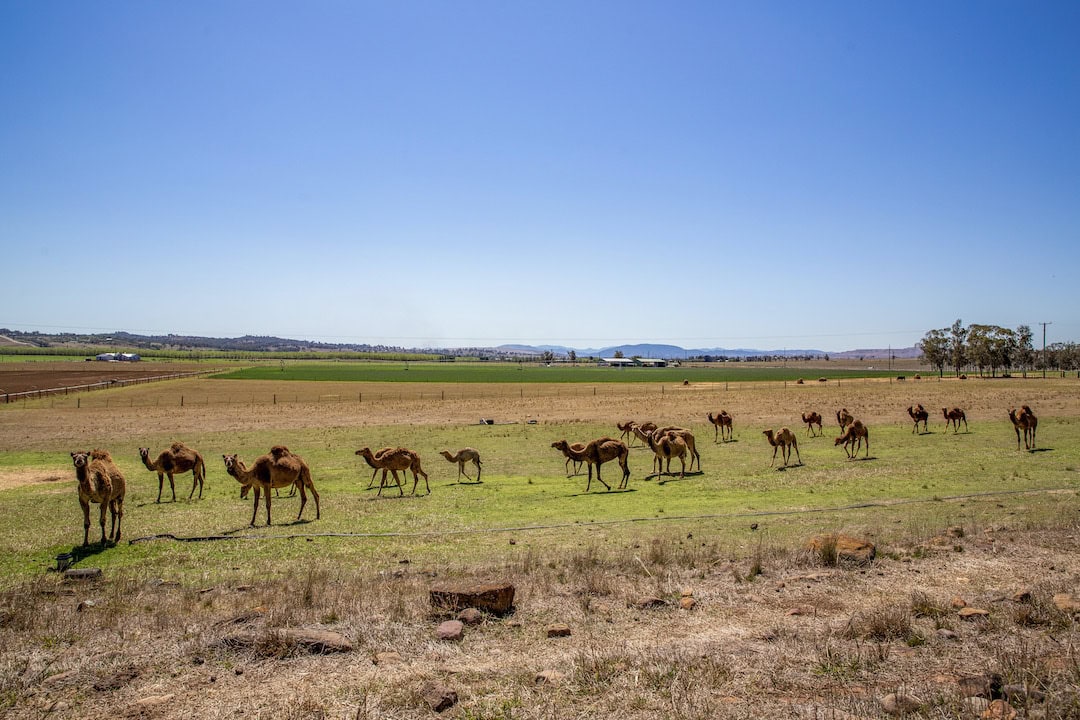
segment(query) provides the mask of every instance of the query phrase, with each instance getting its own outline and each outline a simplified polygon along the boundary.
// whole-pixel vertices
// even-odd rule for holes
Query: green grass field
[[[564,458],[549,445],[556,439],[581,440],[612,433],[608,425],[382,426],[364,429],[327,427],[289,432],[288,445],[308,461],[322,499],[322,518],[316,521],[313,501],[296,523],[299,498],[278,498],[272,504],[274,526],[265,527],[265,509],[260,506],[254,530],[248,527],[253,502],[238,499],[238,484],[225,474],[220,455],[234,451],[248,461],[282,439],[280,433],[257,431],[211,433],[186,439],[207,458],[208,478],[203,500],[188,501],[191,474],[177,479],[177,502],[156,504],[157,478],[139,464],[133,440],[129,453],[112,450],[129,483],[121,544],[82,559],[81,564],[160,576],[193,578],[237,573],[264,553],[301,558],[312,552],[342,562],[392,563],[402,557],[435,565],[513,557],[529,552],[592,543],[621,548],[643,536],[664,536],[676,543],[691,534],[695,544],[737,550],[753,540],[745,528],[754,521],[773,542],[789,542],[820,528],[855,527],[884,539],[946,524],[978,524],[1015,512],[1026,522],[1077,512],[1076,493],[1054,494],[1049,491],[1076,489],[1080,464],[1080,423],[1063,419],[1043,426],[1040,452],[1016,452],[1006,423],[980,423],[971,433],[915,435],[898,425],[872,429],[870,459],[849,460],[830,438],[800,438],[802,465],[781,470],[769,467],[771,449],[755,429],[737,430],[734,443],[713,444],[711,428],[695,427],[704,471],[681,478],[649,479],[652,454],[641,446],[631,450],[629,491],[606,492],[594,480],[592,493],[585,494],[586,476],[564,477]],[[82,543],[82,521],[73,486],[70,457],[60,448],[0,453],[0,470],[55,474],[58,480],[2,491],[5,511],[0,543],[0,577],[6,586],[43,573],[57,555]],[[403,444],[418,451],[430,476],[432,495],[400,498],[392,487],[379,498],[367,486],[371,472],[353,450]],[[457,484],[455,468],[436,453],[468,445],[478,448],[484,459],[483,484]],[[163,534],[185,537],[226,536],[245,539],[192,543],[128,541]],[[604,465],[604,478],[614,486],[619,477],[617,464]],[[91,514],[91,540],[99,536],[95,506]],[[166,438],[139,439],[157,448]]]
[[[659,383],[678,384],[686,380],[693,383],[753,382],[758,381],[796,381],[802,377],[809,383],[821,378],[893,377],[899,373],[885,370],[856,370],[849,368],[819,369],[772,367],[757,363],[718,363],[707,367],[691,366],[656,368],[620,368],[558,364],[551,366],[521,363],[455,363],[333,362],[321,363],[295,362],[282,365],[263,364],[226,373],[216,376],[225,379],[288,381],[415,382],[434,383]]]

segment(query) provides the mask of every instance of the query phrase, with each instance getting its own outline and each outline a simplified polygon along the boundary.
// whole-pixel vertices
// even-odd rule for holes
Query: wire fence
[[[98,390],[124,387],[157,382],[168,380],[182,379],[211,374],[219,370],[206,370],[184,373],[174,373],[156,376],[122,379],[112,379],[92,383],[52,388],[36,389],[27,391],[8,393],[2,393],[3,402],[7,404],[34,399],[39,399],[58,396],[66,396]]]

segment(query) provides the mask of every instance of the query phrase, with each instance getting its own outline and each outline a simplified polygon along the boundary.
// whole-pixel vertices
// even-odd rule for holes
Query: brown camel
[[[781,430],[775,432],[771,429],[764,430],[763,433],[766,437],[769,443],[774,447],[774,451],[770,467],[774,466],[777,450],[780,450],[785,468],[789,462],[791,448],[794,448],[798,459],[798,464],[801,465],[801,456],[798,450],[796,436],[786,426],[779,429]]]
[[[1009,408],[1009,417],[1013,424],[1017,437],[1017,446],[1019,451],[1021,431],[1022,429],[1025,449],[1030,450],[1035,448],[1035,438],[1038,420],[1029,406],[1023,405],[1019,413],[1013,408]]]
[[[910,406],[907,408],[907,412],[914,422],[914,426],[912,432],[914,435],[918,430],[918,428],[920,421],[923,425],[923,432],[928,432],[927,425],[929,414],[921,404],[914,406]]]
[[[696,458],[699,473],[701,470],[700,455],[696,449],[696,438],[690,430],[676,426],[668,426],[655,429],[651,432],[647,432],[640,427],[635,427],[634,432],[654,453],[654,468],[659,472],[664,470],[663,466],[657,467],[661,459],[658,450],[658,443],[660,438],[670,432],[675,432],[686,443],[690,457],[690,469],[693,473],[693,465]],[[670,473],[669,465],[666,471]]]
[[[960,422],[963,421],[965,428],[965,433],[969,432],[964,410],[958,407],[951,408],[953,409],[941,408],[946,422],[946,430],[952,425],[954,430],[954,434],[958,432]]]
[[[411,494],[415,495],[418,485],[419,476],[424,475],[426,491],[430,495],[430,487],[427,473],[422,469],[419,455],[406,448],[396,448],[379,456],[373,455],[369,448],[365,447],[355,453],[364,457],[370,465],[379,467],[383,471],[377,495],[381,495],[382,490],[386,487],[387,472],[391,472],[395,482],[399,489],[399,495],[403,495],[402,482],[397,472],[411,471],[414,477],[414,484]]]
[[[725,442],[731,440],[733,428],[733,423],[731,415],[725,410],[721,409],[715,417],[710,411],[707,415],[708,421],[714,425],[714,442],[721,440]]]
[[[578,473],[583,460],[580,458],[586,447],[586,443],[576,443],[568,444],[565,450],[553,443],[551,447],[562,450],[566,458],[565,464],[567,477],[571,476],[569,469],[570,463],[574,462],[574,476]]]
[[[822,416],[815,411],[801,413],[802,421],[807,425],[808,431],[811,437],[815,437],[813,430],[813,425],[817,425],[818,429],[817,435],[822,434]]]
[[[101,548],[106,546],[105,521],[107,509],[110,514],[111,522],[108,540],[115,544],[121,537],[121,525],[123,513],[123,503],[126,490],[125,478],[107,451],[95,449],[88,452],[70,452],[74,465],[78,486],[78,496],[84,519],[84,547],[88,545],[88,536],[90,524],[89,511],[90,502],[100,504]]]
[[[360,451],[356,451],[355,454],[361,456],[370,467],[373,468],[373,473],[366,489],[370,489],[373,487],[375,478],[381,468],[376,462],[381,456],[395,449],[391,447],[385,447],[374,452],[371,460]]]
[[[300,520],[307,501],[307,491],[311,490],[316,506],[316,520],[321,517],[320,497],[313,483],[309,467],[300,456],[293,454],[285,446],[273,446],[270,452],[256,458],[249,469],[236,454],[222,455],[227,473],[241,484],[241,498],[246,497],[249,489],[254,488],[254,499],[253,512],[250,524],[254,528],[259,504],[260,494],[265,493],[265,503],[268,527],[271,523],[271,489],[286,487],[295,485],[300,492],[301,502],[297,520]]]
[[[868,430],[862,422],[858,420],[854,420],[846,430],[842,436],[835,438],[834,445],[838,445],[843,444],[845,452],[849,458],[854,458],[861,447],[864,439],[866,444],[865,457],[868,457],[869,449],[869,437]]]
[[[686,456],[688,452],[688,446],[685,440],[673,431],[670,431],[660,438],[658,444],[662,457],[667,460],[668,472],[670,476],[670,462],[673,457],[678,458],[681,464],[680,479],[684,478],[686,469]]]
[[[201,455],[181,442],[174,442],[171,447],[161,452],[154,461],[150,461],[150,448],[139,448],[139,453],[142,461],[148,470],[157,472],[159,483],[159,492],[156,502],[160,504],[164,475],[168,476],[172,493],[172,501],[176,502],[174,475],[191,471],[193,475],[193,484],[189,499],[193,497],[197,485],[200,499],[202,495],[205,473],[205,464]]]
[[[464,472],[464,464],[471,461],[476,467],[477,473],[476,483],[480,483],[481,469],[481,459],[479,453],[475,448],[467,447],[460,450],[455,454],[451,455],[449,451],[441,451],[440,453],[448,462],[457,463],[459,471],[458,480],[463,475],[470,480],[473,479]]]
[[[627,462],[628,454],[628,446],[620,440],[608,437],[604,437],[592,441],[586,444],[584,450],[578,452],[565,440],[554,441],[551,446],[571,458],[587,463],[588,469],[588,479],[586,493],[591,489],[592,468],[595,464],[597,480],[610,491],[612,487],[602,480],[600,469],[603,463],[617,458],[623,473],[622,479],[619,485],[619,489],[624,489],[627,485],[630,473]]]
[[[836,418],[842,432],[844,432],[845,428],[853,422],[854,418],[847,410],[845,407],[836,412]]]
[[[637,427],[641,428],[647,432],[651,432],[657,428],[656,423],[649,421],[638,423],[633,420],[622,423],[615,422],[617,427],[621,432],[620,440],[625,439],[629,447],[632,443],[635,437],[634,428]]]

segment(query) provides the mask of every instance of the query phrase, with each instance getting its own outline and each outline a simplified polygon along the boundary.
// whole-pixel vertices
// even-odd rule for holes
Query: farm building
[[[632,358],[601,358],[597,365],[603,366],[620,367],[631,367],[635,366],[644,367],[667,367],[667,361],[660,359]]]
[[[128,362],[136,362],[141,360],[141,358],[138,354],[132,353],[101,353],[96,356],[95,360],[100,361],[113,362],[117,361]]]

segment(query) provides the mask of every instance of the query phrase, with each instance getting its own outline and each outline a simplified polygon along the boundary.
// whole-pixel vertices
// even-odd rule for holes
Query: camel
[[[813,425],[817,424],[818,430],[818,435],[822,434],[822,416],[814,410],[807,413],[805,412],[801,414],[802,422],[806,424],[811,437],[815,437],[813,430]]]
[[[148,470],[156,471],[159,481],[159,492],[156,502],[160,504],[164,475],[168,476],[172,493],[172,502],[176,501],[174,478],[175,474],[193,471],[193,484],[189,499],[191,500],[197,485],[201,500],[205,475],[205,464],[201,455],[181,442],[174,442],[169,448],[161,452],[154,461],[150,460],[150,448],[139,448],[139,453],[142,461]]]
[[[696,458],[699,473],[701,470],[700,455],[696,449],[696,439],[691,431],[677,426],[668,426],[663,428],[658,428],[650,432],[646,432],[640,427],[635,427],[634,432],[647,446],[654,451],[654,467],[658,472],[664,469],[662,465],[658,468],[656,467],[661,458],[658,449],[658,440],[669,432],[675,432],[686,444],[691,458],[690,465],[691,473],[693,469],[693,463]],[[670,473],[669,464],[666,471]]]
[[[399,495],[403,495],[403,487],[397,471],[411,471],[414,477],[414,484],[411,494],[415,495],[420,474],[424,476],[426,491],[430,495],[430,487],[427,473],[422,469],[419,455],[406,448],[396,448],[379,456],[373,455],[369,448],[364,447],[354,453],[365,458],[369,465],[376,466],[383,470],[377,495],[381,495],[382,490],[386,487],[387,472],[391,472],[395,482],[399,489]]]
[[[685,440],[673,431],[670,431],[660,438],[658,444],[662,457],[666,459],[670,475],[670,462],[673,457],[677,457],[681,464],[680,479],[684,478],[686,469],[686,463],[685,458],[688,451],[688,446]]]
[[[849,458],[854,458],[861,447],[864,439],[866,444],[865,457],[868,457],[869,449],[869,437],[868,430],[862,422],[858,420],[854,420],[846,430],[842,436],[835,438],[834,445],[838,445],[843,444],[845,452]],[[850,446],[854,451],[849,451]]]
[[[946,422],[946,431],[952,423],[954,434],[958,432],[960,422],[963,421],[966,434],[968,431],[968,427],[965,413],[961,408],[955,407],[951,409],[941,408]]]
[[[70,452],[78,483],[78,496],[84,519],[84,547],[88,546],[88,536],[90,524],[89,511],[90,502],[100,504],[101,547],[106,547],[105,522],[106,512],[109,511],[111,520],[108,540],[115,544],[120,540],[126,482],[124,477],[107,451],[95,449],[88,452]]]
[[[651,432],[657,428],[656,423],[649,421],[642,423],[638,423],[633,420],[622,423],[616,423],[617,428],[621,431],[620,440],[625,439],[629,447],[634,438],[634,428],[639,427],[647,432]]]
[[[846,427],[854,421],[854,417],[848,412],[846,408],[842,408],[841,410],[837,411],[836,416],[837,421],[840,426],[841,432],[844,432]]]
[[[777,449],[781,450],[783,462],[785,467],[787,466],[789,461],[791,448],[794,448],[798,459],[798,464],[802,464],[797,445],[797,438],[786,426],[779,429],[781,430],[775,432],[771,429],[764,430],[763,433],[766,437],[769,443],[774,447],[774,451],[770,467],[774,466]]]
[[[718,442],[718,438],[726,442],[731,440],[733,428],[732,422],[732,418],[726,410],[720,410],[718,414],[714,417],[710,411],[707,415],[708,421],[714,425],[714,442]]]
[[[574,475],[578,473],[583,460],[580,458],[586,447],[586,443],[576,443],[568,444],[565,450],[562,450],[561,446],[557,447],[553,442],[552,447],[561,450],[566,457],[566,461],[565,465],[566,469],[567,477],[571,476],[569,469],[570,462],[574,462]]]
[[[261,494],[265,492],[265,503],[268,527],[271,523],[271,495],[270,490],[294,485],[299,489],[301,499],[300,508],[297,518],[299,522],[307,502],[307,490],[311,490],[316,506],[316,520],[321,518],[320,497],[312,481],[310,469],[300,456],[293,454],[285,446],[273,446],[269,453],[257,457],[249,469],[235,453],[222,455],[227,473],[241,484],[241,498],[245,498],[250,488],[255,490],[253,511],[250,526],[254,528]]]
[[[604,437],[592,441],[586,444],[584,450],[578,452],[565,440],[554,441],[551,446],[576,460],[585,462],[588,466],[588,479],[586,493],[591,489],[592,468],[595,463],[597,480],[610,491],[612,487],[602,480],[600,469],[602,464],[613,459],[617,459],[623,472],[623,476],[618,489],[624,489],[627,485],[630,474],[627,463],[628,453],[628,446],[620,440],[608,437]]]
[[[447,450],[439,452],[448,462],[457,463],[459,471],[458,479],[463,475],[471,480],[473,479],[464,472],[464,467],[465,463],[470,461],[476,466],[477,472],[477,477],[475,482],[480,483],[481,467],[481,459],[478,451],[471,447],[467,447],[460,450],[452,456]]]
[[[928,432],[927,425],[929,414],[921,404],[914,406],[910,406],[907,408],[907,412],[914,422],[912,433],[917,433],[920,421],[923,425],[923,431]]]
[[[381,468],[376,462],[381,456],[393,450],[394,448],[388,446],[374,452],[371,460],[360,451],[356,451],[355,454],[361,456],[373,470],[373,473],[366,489],[370,489],[373,487],[375,478]]]
[[[1023,430],[1023,437],[1025,449],[1030,450],[1035,448],[1035,436],[1038,422],[1037,418],[1029,406],[1023,405],[1018,415],[1014,408],[1009,408],[1009,417],[1013,424],[1017,437],[1017,447],[1019,451],[1020,443],[1021,430]]]

